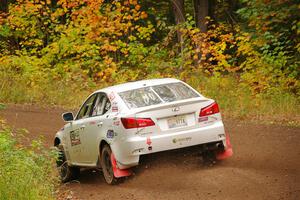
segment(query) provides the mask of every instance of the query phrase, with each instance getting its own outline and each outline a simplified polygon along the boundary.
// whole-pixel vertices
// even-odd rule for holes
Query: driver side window
[[[76,120],[81,119],[83,119],[91,116],[92,112],[91,112],[94,105],[95,100],[97,96],[97,94],[95,94],[91,96],[84,104],[81,108],[81,109],[78,114]]]

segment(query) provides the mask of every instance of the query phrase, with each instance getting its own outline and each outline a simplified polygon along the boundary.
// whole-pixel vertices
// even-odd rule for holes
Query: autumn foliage
[[[168,1],[153,2],[149,1],[125,0],[120,1],[114,0],[11,0],[7,8],[0,13],[0,73],[1,101],[16,102],[43,102],[60,104],[64,101],[73,101],[72,94],[118,83],[147,78],[176,77],[186,81],[209,96],[217,98],[222,94],[212,92],[219,88],[245,94],[246,98],[263,99],[289,95],[293,99],[299,99],[300,77],[299,67],[300,39],[299,5],[293,0],[277,1],[245,0],[235,1],[236,5],[233,9],[228,1],[215,1],[213,17],[207,17],[207,32],[202,32],[197,28],[193,15],[187,11],[183,23],[175,25],[173,19],[168,10]],[[186,0],[187,10],[192,6]],[[178,41],[178,32],[182,38]],[[261,104],[259,99],[257,106]],[[211,84],[211,88],[206,87]]]

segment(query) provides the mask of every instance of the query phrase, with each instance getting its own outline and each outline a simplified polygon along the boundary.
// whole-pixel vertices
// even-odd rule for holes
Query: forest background
[[[56,105],[71,108],[77,108],[90,92],[103,87],[125,82],[144,79],[168,77],[178,78],[190,84],[201,93],[217,100],[225,117],[283,123],[294,125],[299,124],[300,76],[299,64],[300,42],[300,5],[298,0],[174,0],[167,1],[103,0],[1,0],[0,9],[0,103],[21,103],[40,104],[50,106]]]
[[[154,78],[173,77],[185,81],[206,96],[217,100],[225,119],[255,121],[293,126],[300,126],[300,58],[300,4],[298,0],[165,0],[158,1],[144,0],[6,0],[0,0],[0,110],[6,108],[5,104],[35,104],[48,107],[57,106],[73,109],[77,108],[92,91],[111,85],[131,81]],[[56,199],[59,195],[59,184],[55,167],[55,159],[57,154],[45,148],[40,140],[31,140],[28,145],[23,145],[24,141],[28,141],[26,129],[17,130],[0,119],[0,199],[6,200],[21,199]]]

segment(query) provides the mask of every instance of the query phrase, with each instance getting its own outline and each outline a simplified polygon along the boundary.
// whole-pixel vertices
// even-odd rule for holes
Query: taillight
[[[201,117],[211,115],[217,113],[219,113],[219,108],[217,103],[215,102],[201,109],[199,116]]]
[[[151,118],[121,118],[122,123],[125,128],[128,129],[135,128],[139,128],[151,126],[155,125],[155,124],[152,120]]]

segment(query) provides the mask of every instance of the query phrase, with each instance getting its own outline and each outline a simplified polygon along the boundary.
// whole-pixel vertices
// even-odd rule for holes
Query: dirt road
[[[115,186],[107,186],[100,172],[90,171],[84,171],[79,181],[70,183],[61,187],[74,191],[75,196],[82,200],[115,199],[143,199],[147,200],[168,199],[210,199],[235,200],[248,199],[259,200],[264,199],[269,200],[277,199],[300,200],[300,128],[260,125],[243,122],[225,120],[226,131],[230,134],[234,152],[233,157],[212,167],[206,167],[201,164],[201,159],[196,152],[191,150],[164,152],[146,158],[135,171],[135,175],[131,177],[122,184]],[[63,123],[60,116],[63,110],[55,108],[42,108],[30,106],[10,106],[5,110],[0,112],[0,116],[4,118],[12,125],[17,128],[27,128],[30,132],[29,137],[33,138],[42,135],[47,146],[51,146],[55,131],[62,127]]]

